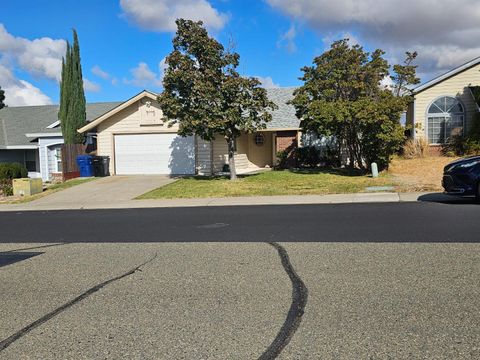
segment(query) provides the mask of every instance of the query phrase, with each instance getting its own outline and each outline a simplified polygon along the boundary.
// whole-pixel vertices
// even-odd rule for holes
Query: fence
[[[62,182],[74,178],[81,176],[79,170],[76,160],[77,156],[85,153],[86,146],[81,144],[63,144],[61,153],[62,155]]]

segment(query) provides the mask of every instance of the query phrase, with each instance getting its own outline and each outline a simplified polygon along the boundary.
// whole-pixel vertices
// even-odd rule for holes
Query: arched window
[[[446,96],[436,99],[430,106],[427,115],[427,130],[428,140],[430,144],[444,144],[452,135],[463,135],[463,131],[465,118],[465,111],[461,102],[457,98]]]

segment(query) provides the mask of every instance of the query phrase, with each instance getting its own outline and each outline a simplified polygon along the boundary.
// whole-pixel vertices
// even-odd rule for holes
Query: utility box
[[[13,179],[13,192],[14,196],[29,196],[43,192],[43,183],[41,178],[33,178],[35,179],[27,178],[22,178],[18,179]]]

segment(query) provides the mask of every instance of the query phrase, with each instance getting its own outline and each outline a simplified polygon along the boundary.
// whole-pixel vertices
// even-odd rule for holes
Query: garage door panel
[[[116,174],[120,175],[137,174],[195,174],[195,158],[194,137],[181,137],[175,134],[131,134],[129,135],[115,135],[115,160]]]

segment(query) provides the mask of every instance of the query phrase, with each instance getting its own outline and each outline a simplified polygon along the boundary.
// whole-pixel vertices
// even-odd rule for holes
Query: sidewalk
[[[222,198],[167,199],[155,200],[112,200],[108,202],[73,202],[69,203],[64,201],[60,202],[35,202],[19,204],[12,204],[0,205],[0,211],[31,211],[54,210],[102,209],[147,208],[182,207],[229,206],[268,205],[288,205],[311,204],[336,204],[359,203],[383,203],[406,202],[424,201],[429,202],[456,202],[469,201],[446,195],[439,193],[401,193],[383,192],[381,193],[365,193],[343,194],[319,195],[299,195],[277,196],[240,197]]]

